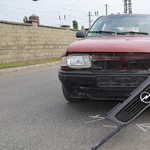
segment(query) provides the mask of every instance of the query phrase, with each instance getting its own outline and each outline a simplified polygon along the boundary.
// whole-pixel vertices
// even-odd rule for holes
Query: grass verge
[[[54,58],[42,60],[32,61],[28,62],[18,63],[4,64],[0,65],[0,69],[12,68],[17,67],[26,66],[39,64],[53,62],[62,60],[61,59],[61,57],[57,58]]]

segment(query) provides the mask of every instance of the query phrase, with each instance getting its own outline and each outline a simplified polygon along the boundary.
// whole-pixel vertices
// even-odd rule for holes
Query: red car
[[[124,14],[122,15],[113,15],[103,16],[99,17],[87,32],[81,31],[77,31],[76,37],[83,38],[70,44],[66,50],[62,58],[61,64],[61,68],[58,75],[60,80],[62,84],[62,88],[64,96],[68,101],[91,100],[123,100],[123,101],[131,95],[133,90],[137,87],[150,76],[150,15],[144,15]]]

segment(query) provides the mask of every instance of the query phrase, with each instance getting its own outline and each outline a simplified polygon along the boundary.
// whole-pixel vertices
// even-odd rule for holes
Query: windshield
[[[134,32],[145,33],[150,34],[150,16],[148,15],[111,15],[107,16],[103,16],[98,19],[93,25],[87,35],[87,36],[91,36],[108,35],[113,35],[112,31],[113,32],[117,34],[121,33],[125,33],[130,34]],[[108,32],[105,32],[106,31]]]

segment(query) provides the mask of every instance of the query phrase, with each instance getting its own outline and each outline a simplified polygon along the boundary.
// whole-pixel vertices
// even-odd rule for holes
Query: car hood
[[[132,52],[149,53],[150,51],[150,36],[146,35],[117,35],[115,36],[103,36],[91,37],[87,37],[81,40],[76,41],[69,45],[66,52]]]

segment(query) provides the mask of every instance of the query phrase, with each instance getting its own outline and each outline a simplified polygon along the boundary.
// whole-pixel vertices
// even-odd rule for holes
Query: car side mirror
[[[79,38],[84,38],[86,36],[86,32],[84,31],[79,31],[76,33],[76,37]]]

